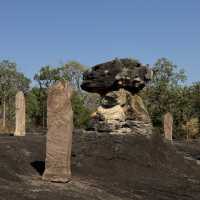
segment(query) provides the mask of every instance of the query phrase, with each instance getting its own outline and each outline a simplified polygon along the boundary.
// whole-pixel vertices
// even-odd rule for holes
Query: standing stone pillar
[[[167,112],[164,116],[164,133],[165,139],[172,141],[173,129],[173,118],[172,114],[168,112],[168,114]]]
[[[48,127],[47,139],[46,150],[46,154],[45,171],[43,175],[43,180],[55,182],[66,182],[70,181],[71,177],[71,161],[70,163],[71,157],[72,140],[73,124],[73,113],[70,99],[72,94],[72,90],[68,82],[63,81],[59,81],[50,88],[48,92],[47,110],[48,114],[47,115],[48,119],[47,123]]]
[[[22,91],[19,91],[16,95],[16,126],[14,134],[14,136],[25,136],[25,126],[26,116],[25,111],[26,113],[25,108],[25,99],[24,95]]]

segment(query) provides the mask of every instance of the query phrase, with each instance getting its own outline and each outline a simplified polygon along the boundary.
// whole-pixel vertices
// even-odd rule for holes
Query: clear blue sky
[[[141,62],[152,64],[160,57],[166,57],[170,59],[179,66],[187,71],[188,77],[188,83],[200,80],[200,0],[0,0],[0,59],[10,59],[18,64],[19,69],[31,78],[42,66],[47,64],[54,65],[70,60],[76,60],[83,64],[90,66],[99,63],[118,57],[133,57],[138,58]]]

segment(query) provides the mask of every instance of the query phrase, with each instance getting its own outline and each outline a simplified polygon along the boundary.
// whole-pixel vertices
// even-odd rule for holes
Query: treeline
[[[88,94],[82,91],[80,87],[82,80],[82,74],[86,67],[75,61],[71,61],[67,63],[62,66],[57,67],[47,66],[42,67],[39,72],[35,74],[33,82],[29,79],[22,73],[18,71],[16,63],[11,62],[7,60],[0,61],[0,120],[0,132],[3,133],[9,132],[13,132],[15,125],[15,96],[18,90],[23,91],[26,97],[26,126],[29,131],[41,130],[45,130],[47,126],[47,94],[48,88],[58,80],[68,80],[74,88],[74,93],[72,98],[72,102],[74,113],[74,123],[77,128],[83,128],[87,127],[88,122],[90,115],[96,107],[96,102],[98,102],[96,95]]]
[[[154,75],[153,79],[149,85],[145,89],[142,93],[143,98],[146,104],[147,108],[149,112],[156,132],[163,133],[163,118],[164,114],[168,112],[172,113],[174,119],[173,136],[176,138],[195,138],[199,136],[200,132],[200,82],[193,83],[192,85],[186,85],[184,81],[188,80],[184,70],[179,68],[169,60],[165,58],[162,58],[157,60],[153,67]]]
[[[18,90],[20,90],[24,92],[24,93],[28,93],[30,88],[30,83],[31,81],[22,73],[17,71],[17,67],[15,63],[3,60],[5,61],[0,62],[0,103],[1,109],[0,126],[1,132],[7,132],[10,128],[12,129],[13,127],[15,115],[15,95]]]
[[[74,112],[74,122],[76,128],[86,128],[88,124],[91,113],[94,112],[100,100],[98,95],[87,93],[81,90],[82,74],[86,70],[86,66],[74,61],[71,61],[58,67],[46,66],[42,67],[38,73],[34,75],[34,80],[31,85],[31,80],[27,78],[24,74],[18,71],[16,63],[4,60],[0,62],[0,120],[0,132],[12,132],[15,125],[15,95],[18,90],[22,91],[26,94],[27,127],[29,131],[38,129],[39,130],[46,130],[47,112],[47,89],[58,80],[69,80],[74,89],[74,94],[72,99],[72,103]],[[141,93],[151,117],[155,130],[162,133],[163,125],[163,115],[167,112],[172,112],[174,119],[174,137],[179,138],[194,138],[199,136],[200,124],[200,81],[189,86],[185,84],[187,77],[183,69],[181,70],[169,60],[165,58],[162,58],[157,60],[153,67],[154,77],[151,82]]]

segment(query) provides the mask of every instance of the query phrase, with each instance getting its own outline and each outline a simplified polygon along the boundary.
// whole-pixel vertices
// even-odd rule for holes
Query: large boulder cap
[[[132,93],[136,93],[141,90],[145,87],[146,83],[150,81],[152,77],[152,70],[147,66],[149,65],[144,65],[137,61],[132,59],[114,59],[114,60],[101,64],[96,65],[90,69],[83,73],[83,82],[81,86],[83,90],[90,92],[98,93],[103,95],[103,94],[123,88],[131,92]]]

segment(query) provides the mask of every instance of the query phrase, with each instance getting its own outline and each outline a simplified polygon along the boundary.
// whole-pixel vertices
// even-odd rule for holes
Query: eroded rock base
[[[148,113],[141,98],[137,95],[133,95],[125,89],[119,89],[121,90],[111,92],[104,96],[102,100],[102,105],[98,108],[91,121],[90,129],[95,131],[102,132],[108,132],[118,134],[134,134],[143,135],[147,136],[152,134],[152,124]]]

